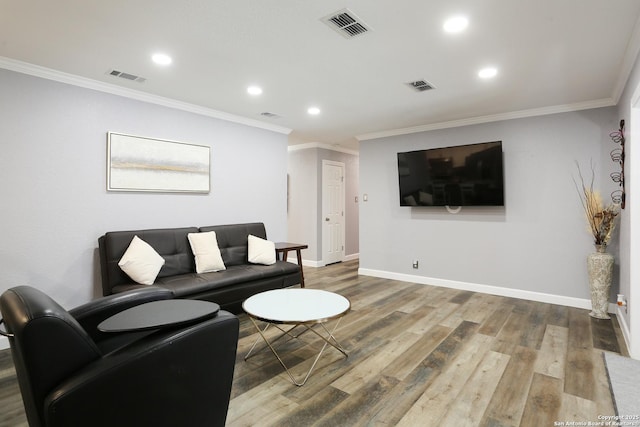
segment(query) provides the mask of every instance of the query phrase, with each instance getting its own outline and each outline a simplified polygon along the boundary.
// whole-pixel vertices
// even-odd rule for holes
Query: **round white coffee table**
[[[303,288],[295,288],[293,289],[280,289],[263,292],[250,297],[243,304],[243,309],[249,316],[266,345],[276,357],[285,370],[294,385],[300,386],[304,385],[309,377],[326,347],[330,345],[348,357],[346,352],[335,338],[334,333],[341,319],[350,309],[350,300],[338,294],[322,290]],[[302,382],[297,381],[276,351],[273,345],[276,341],[286,336],[297,338],[307,331],[311,331],[323,340],[324,344]],[[271,340],[266,337],[265,333],[271,324],[283,333]],[[261,337],[259,337],[244,358],[246,360],[250,357]],[[334,319],[338,320],[330,331],[324,324]],[[293,336],[292,331],[299,326],[306,328],[300,333]],[[319,325],[324,335],[312,327]],[[266,323],[262,329],[258,324],[257,320]],[[283,324],[292,326],[287,329],[281,328]]]

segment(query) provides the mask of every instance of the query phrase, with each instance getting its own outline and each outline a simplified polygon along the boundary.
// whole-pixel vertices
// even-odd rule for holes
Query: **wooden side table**
[[[305,287],[303,270],[301,254],[301,249],[307,249],[309,245],[303,244],[294,243],[286,242],[276,242],[275,244],[276,258],[283,261],[287,261],[289,251],[296,251],[297,257],[297,262],[300,268],[301,278],[301,287],[304,288]]]

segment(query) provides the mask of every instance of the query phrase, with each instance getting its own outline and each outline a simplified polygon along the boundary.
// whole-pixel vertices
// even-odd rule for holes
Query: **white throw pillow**
[[[275,243],[258,237],[253,235],[248,235],[248,262],[256,264],[271,265],[276,262]]]
[[[213,272],[224,270],[226,270],[217,241],[216,234],[213,230],[209,232],[188,233],[188,239],[195,258],[196,270],[197,273]]]
[[[140,284],[152,285],[165,262],[164,258],[157,253],[150,245],[135,235],[123,256],[118,263],[120,267],[131,279]]]

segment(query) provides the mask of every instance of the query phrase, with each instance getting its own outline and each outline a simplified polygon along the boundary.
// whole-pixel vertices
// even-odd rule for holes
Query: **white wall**
[[[308,249],[302,251],[303,263],[316,265],[322,254],[318,245],[317,224],[319,220],[317,184],[319,178],[317,165],[318,159],[317,149],[297,149],[289,151],[288,160],[289,189],[288,200],[288,234],[291,241],[297,243],[303,243],[309,245]]]
[[[640,220],[640,204],[635,198],[627,196],[627,209],[622,211],[621,218],[620,262],[621,266],[620,293],[626,295],[628,306],[628,310],[622,309],[618,310],[619,319],[626,337],[630,344],[630,353],[635,358],[640,359],[640,313],[638,312],[640,293],[637,282],[640,274],[637,259],[640,254],[640,232],[637,228]],[[640,139],[640,104],[635,109],[632,115],[631,103],[639,100],[632,97],[640,95],[640,56],[638,56],[618,105],[618,117],[625,120],[625,124],[627,140],[625,147],[626,161],[625,159],[626,190],[629,194],[631,188],[638,189],[633,183],[640,183],[640,155],[634,146]],[[632,283],[636,284],[632,290]]]
[[[594,249],[572,177],[576,175],[576,160],[586,173],[591,159],[597,164],[596,188],[601,188],[606,198],[616,185],[607,176],[615,167],[608,155],[611,143],[607,134],[618,127],[614,108],[599,109],[498,122],[363,141],[360,145],[360,194],[368,194],[368,201],[360,204],[360,269],[362,273],[413,281],[464,287],[497,293],[580,306],[588,303],[589,291],[585,258]],[[505,208],[463,208],[459,214],[450,214],[443,208],[412,208],[399,206],[396,152],[483,142],[503,140],[505,175]],[[412,268],[413,259],[421,261],[418,271]],[[617,243],[611,249],[617,254]]]
[[[97,238],[107,231],[159,227],[199,226],[256,221],[264,222],[270,240],[287,240],[286,196],[287,135],[216,119],[0,69],[0,193],[2,200],[0,217],[0,292],[17,285],[28,284],[41,289],[68,309],[100,295],[99,268],[97,257]],[[106,133],[112,131],[211,146],[211,191],[209,195],[106,192]]]

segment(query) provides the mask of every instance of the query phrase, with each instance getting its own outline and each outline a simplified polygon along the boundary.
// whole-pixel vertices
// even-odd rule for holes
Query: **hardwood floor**
[[[0,426],[5,427],[19,427],[27,426],[26,418],[22,401],[15,374],[15,370],[11,359],[10,350],[0,350]]]
[[[555,421],[598,421],[598,415],[613,415],[614,411],[602,356],[604,350],[628,355],[616,319],[605,321],[589,318],[587,310],[357,275],[357,260],[320,268],[305,268],[306,287],[336,291],[350,299],[353,308],[341,321],[335,336],[350,355],[346,358],[332,347],[326,350],[304,387],[293,386],[270,351],[261,351],[246,362],[243,358],[258,335],[246,314],[242,316],[238,353],[227,426],[480,426],[495,427],[518,426],[553,426]],[[8,351],[1,351],[0,360],[0,426],[26,425]],[[296,376],[301,377],[311,364],[320,345],[318,338],[306,333],[300,339],[279,343],[277,349]]]
[[[293,386],[269,350],[246,362],[242,359],[257,336],[246,315],[241,316],[241,336],[227,425],[232,426],[360,426],[553,426],[555,421],[598,421],[598,415],[613,415],[614,411],[602,356],[603,350],[627,355],[616,320],[602,321],[590,318],[587,310],[362,276],[357,276],[357,260],[320,268],[304,268],[307,287],[337,292],[351,299],[352,311],[343,318],[335,335],[350,355],[346,359],[332,348],[326,351],[304,387]],[[280,344],[285,360],[300,377],[309,367],[319,342],[308,334],[303,339]]]

